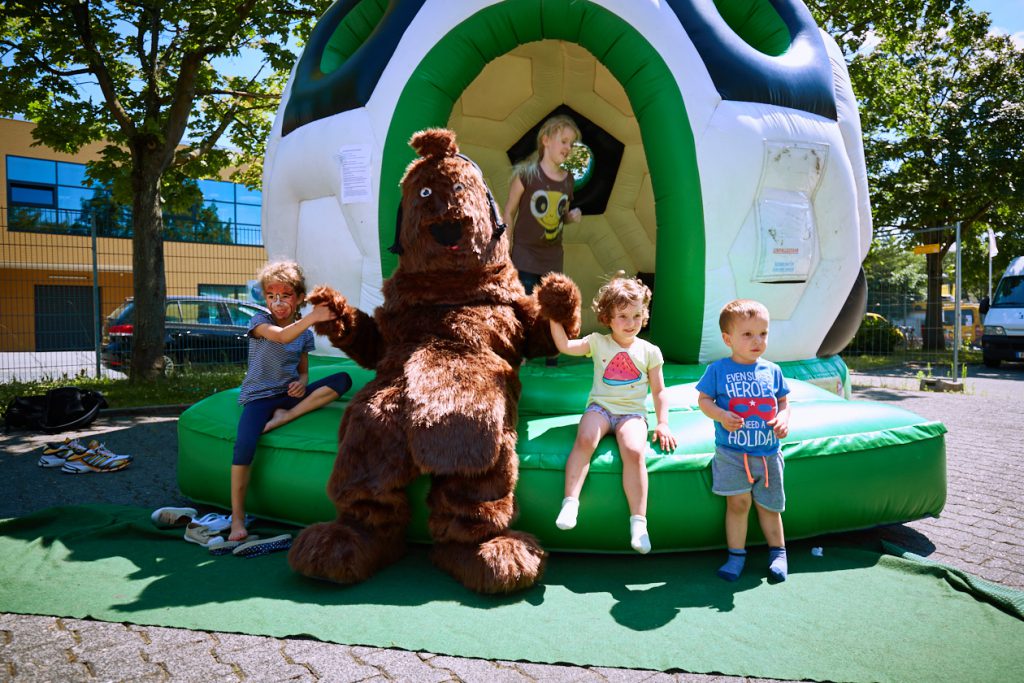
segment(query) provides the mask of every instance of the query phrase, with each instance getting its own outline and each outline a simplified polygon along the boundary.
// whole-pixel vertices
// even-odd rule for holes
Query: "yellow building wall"
[[[7,195],[6,157],[10,155],[83,164],[98,157],[102,144],[91,144],[75,155],[58,152],[42,146],[32,146],[33,123],[0,118],[0,186],[4,191],[0,214],[0,286],[5,293],[0,309],[0,352],[36,351],[35,326],[35,287],[56,285],[94,286],[92,238],[86,236],[12,231],[8,231],[7,210],[9,199]],[[263,246],[249,246],[176,242],[164,243],[167,295],[197,295],[199,285],[245,285],[265,261],[266,254]],[[126,238],[96,238],[96,280],[101,292],[100,312],[105,317],[133,293],[132,260],[132,241]]]

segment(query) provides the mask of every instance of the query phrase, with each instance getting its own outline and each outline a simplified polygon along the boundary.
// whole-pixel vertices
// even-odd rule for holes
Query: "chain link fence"
[[[133,294],[132,242],[122,216],[84,215],[80,212],[0,207],[0,284],[5,298],[0,310],[0,382],[23,381],[81,375],[125,377],[124,354],[130,355],[131,322],[129,301]],[[166,226],[164,252],[167,292],[168,346],[172,365],[238,363],[246,359],[238,353],[238,330],[258,308],[250,301],[250,282],[266,257],[261,245],[239,244],[232,225],[211,226],[209,221],[192,221],[177,216]],[[121,361],[108,354],[111,339],[121,344]],[[248,234],[246,242],[258,241]]]

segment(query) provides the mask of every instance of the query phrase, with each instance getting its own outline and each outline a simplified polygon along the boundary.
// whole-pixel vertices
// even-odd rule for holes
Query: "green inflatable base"
[[[791,432],[783,443],[787,505],[783,518],[789,540],[939,515],[944,505],[946,493],[945,426],[888,404],[848,400],[815,385],[822,384],[849,391],[845,365],[838,359],[782,366],[790,378]],[[560,532],[554,524],[563,494],[564,465],[592,379],[591,363],[563,359],[557,368],[534,362],[523,365],[519,431],[520,476],[517,491],[520,514],[513,527],[534,533],[547,550],[629,553],[628,509],[621,485],[621,464],[614,439],[603,439],[596,452],[582,493],[578,527]],[[651,450],[646,458],[649,474],[648,525],[655,552],[724,547],[724,499],[712,493],[710,464],[714,446],[713,423],[698,410],[695,383],[704,370],[699,366],[666,364],[665,373],[670,395],[670,424],[680,443],[672,454]],[[260,517],[302,525],[334,519],[335,509],[324,491],[337,453],[337,429],[347,400],[373,376],[347,359],[317,359],[310,370],[312,380],[343,369],[353,377],[354,388],[342,399],[262,437],[255,457],[246,510]],[[230,508],[230,466],[239,408],[236,389],[215,394],[188,409],[179,420],[178,482],[182,492],[196,502]],[[428,542],[426,497],[430,480],[423,476],[408,489],[414,512],[408,536],[416,542]],[[753,512],[748,542],[764,542]],[[827,367],[841,371],[828,379]]]

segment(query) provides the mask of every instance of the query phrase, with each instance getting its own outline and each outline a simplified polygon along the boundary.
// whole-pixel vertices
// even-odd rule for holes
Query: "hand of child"
[[[305,394],[306,384],[300,380],[296,380],[288,384],[287,395],[296,398],[302,398]]]
[[[567,212],[563,222],[570,223],[576,223],[582,221],[582,211],[578,208],[574,208]]]
[[[316,323],[319,322],[323,322],[336,319],[337,317],[336,313],[327,306],[323,304],[320,304],[315,306],[309,315],[312,322]]]
[[[735,413],[726,410],[724,415],[720,421],[725,429],[730,432],[735,432],[744,426],[744,419]]]
[[[667,424],[659,423],[656,427],[652,436],[652,442],[658,442],[664,452],[669,452],[674,451],[677,441]]]
[[[788,412],[781,412],[774,418],[766,422],[767,425],[773,428],[774,434],[780,439],[785,438],[788,434]]]

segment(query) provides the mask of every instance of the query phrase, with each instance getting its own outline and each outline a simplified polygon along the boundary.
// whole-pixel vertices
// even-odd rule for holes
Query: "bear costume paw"
[[[523,532],[508,530],[479,544],[442,542],[433,546],[431,558],[435,565],[448,573],[469,589],[486,594],[510,593],[531,587],[541,578],[546,564],[547,554],[532,535]]]
[[[314,306],[325,305],[337,316],[332,320],[314,323],[313,328],[317,334],[331,338],[341,337],[351,326],[346,324],[350,319],[349,310],[346,297],[332,288],[325,285],[321,285],[314,288],[307,296],[306,302]]]
[[[540,315],[546,319],[561,323],[570,339],[578,335],[580,327],[580,315],[581,295],[578,287],[570,278],[561,273],[547,273],[540,281],[534,290],[540,309]]]
[[[344,584],[356,583],[366,579],[382,568],[400,559],[405,552],[404,527],[388,530],[378,528],[371,531],[363,531],[336,521],[311,525],[300,533],[290,548],[288,560],[293,570],[308,577]]]

